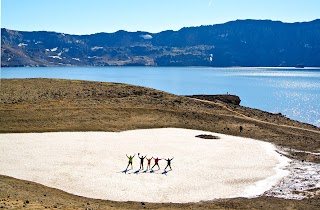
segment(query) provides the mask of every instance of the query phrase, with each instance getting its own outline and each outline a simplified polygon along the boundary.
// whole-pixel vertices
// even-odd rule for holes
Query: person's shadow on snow
[[[168,172],[167,171],[163,171],[162,173],[163,175],[167,175]]]
[[[159,171],[161,169],[153,170],[155,169],[151,169],[150,172],[150,173],[154,173]]]
[[[167,175],[168,172],[173,170],[171,168],[170,170],[166,171],[168,170],[164,170],[162,173],[163,175]]]
[[[128,174],[126,173],[132,169],[126,169],[120,172],[123,173]]]
[[[135,170],[134,174],[138,175],[140,171],[140,169],[136,171]]]
[[[138,175],[140,173],[146,173],[149,171],[147,170],[141,171],[140,169],[130,173],[127,173],[131,170],[133,169],[126,169],[124,170],[117,173],[121,173],[120,172],[122,173],[129,174],[133,174],[131,173]],[[164,171],[159,173],[158,171],[161,171],[158,169],[159,170],[155,170],[151,169],[149,172],[149,173],[160,174],[160,173],[164,175],[167,175],[168,172],[172,171],[172,169],[168,170],[164,170]]]

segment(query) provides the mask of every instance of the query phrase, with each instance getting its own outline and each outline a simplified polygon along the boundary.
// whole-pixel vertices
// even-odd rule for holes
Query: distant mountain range
[[[239,20],[216,25],[183,28],[178,31],[169,30],[158,33],[118,31],[114,33],[100,33],[89,35],[74,35],[44,31],[28,32],[17,31],[1,28],[1,67],[26,66],[99,66],[117,65],[140,66],[212,66],[216,67],[247,66],[320,66],[320,19],[309,22],[297,23],[285,23],[277,21],[263,20]]]

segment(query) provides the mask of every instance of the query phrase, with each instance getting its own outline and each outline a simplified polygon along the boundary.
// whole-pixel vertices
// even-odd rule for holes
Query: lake
[[[226,94],[226,93],[238,95],[241,99],[241,105],[259,109],[274,113],[280,112],[290,118],[315,125],[320,127],[320,68],[306,68],[302,69],[290,68],[246,68],[242,67],[236,68],[179,67],[42,67],[19,67],[17,68],[1,68],[1,78],[55,78],[84,80],[125,83],[149,87],[180,95],[203,94]]]

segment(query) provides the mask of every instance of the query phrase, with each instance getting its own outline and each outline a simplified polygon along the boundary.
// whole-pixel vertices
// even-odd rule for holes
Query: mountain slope
[[[295,66],[299,65],[308,66],[320,66],[320,20],[301,23],[283,23],[278,21],[260,20],[238,20],[223,24],[184,28],[178,31],[165,31],[154,34],[146,32],[132,32],[120,31],[113,33],[101,33],[89,35],[72,35],[60,33],[40,31],[36,32],[25,32],[1,29],[1,66],[30,66],[99,65],[103,66],[110,65],[175,66]]]

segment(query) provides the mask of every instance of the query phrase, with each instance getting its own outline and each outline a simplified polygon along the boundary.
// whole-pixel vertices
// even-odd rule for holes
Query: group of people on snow
[[[151,172],[156,165],[158,168],[158,170],[160,170],[159,161],[161,160],[165,160],[167,161],[167,165],[164,170],[166,170],[169,166],[170,170],[172,170],[171,166],[171,162],[174,158],[161,159],[157,157],[156,158],[152,157],[151,158],[147,158],[147,155],[143,156],[143,154],[141,157],[139,152],[138,155],[138,156],[140,160],[140,166],[139,170],[144,170],[144,159],[148,160],[147,161],[147,166],[146,170],[151,170]],[[131,164],[131,169],[133,169],[133,159],[135,156],[136,155],[130,156],[132,155],[128,156],[126,153],[126,155],[129,160],[126,171]],[[154,164],[151,168],[151,160],[154,159]]]

